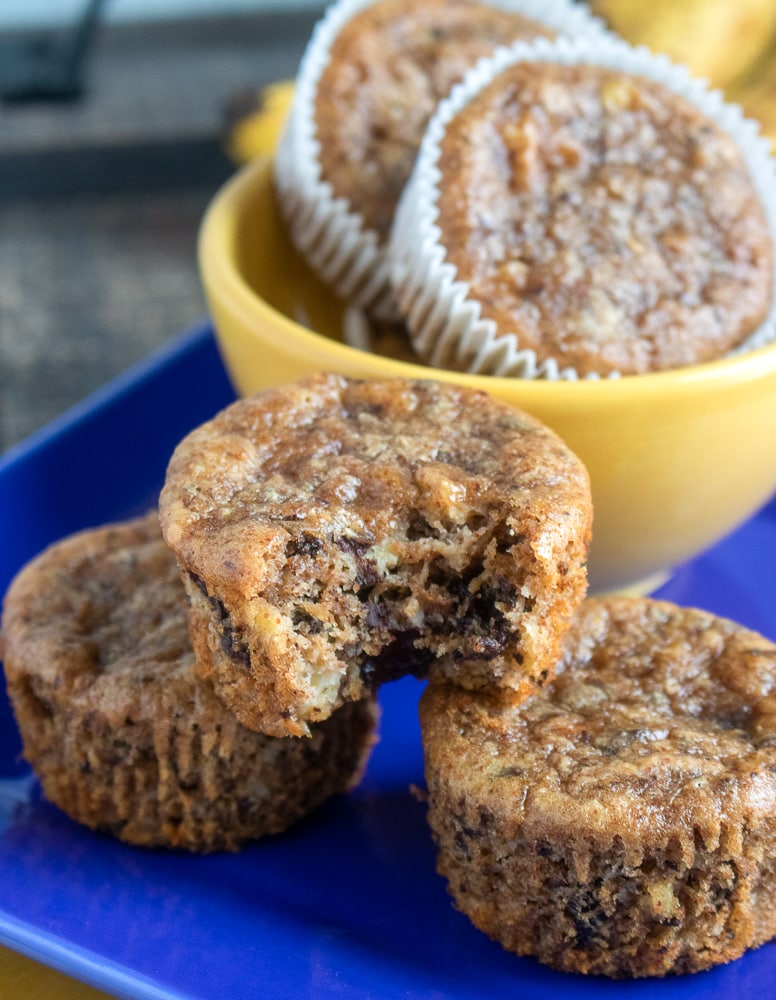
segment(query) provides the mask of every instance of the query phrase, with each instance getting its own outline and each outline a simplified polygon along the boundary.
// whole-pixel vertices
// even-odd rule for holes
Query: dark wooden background
[[[318,11],[99,27],[84,64],[84,92],[78,100],[0,102],[0,452],[14,444],[206,313],[194,256],[198,226],[208,201],[234,168],[223,152],[222,135],[232,106],[268,82],[294,75]],[[0,36],[0,77],[11,65],[19,34]]]

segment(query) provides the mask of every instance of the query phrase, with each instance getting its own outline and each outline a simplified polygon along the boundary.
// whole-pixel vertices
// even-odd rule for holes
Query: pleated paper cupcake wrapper
[[[375,231],[366,226],[362,217],[346,199],[335,197],[330,184],[323,178],[320,160],[321,145],[316,133],[315,111],[316,95],[321,76],[329,62],[332,45],[343,26],[357,13],[377,0],[341,0],[332,5],[314,30],[297,74],[293,104],[276,152],[275,179],[280,205],[296,248],[316,272],[345,301],[382,319],[396,319],[398,313],[391,285],[387,246]],[[490,0],[489,6],[520,14],[557,32],[579,37],[604,36],[603,24],[591,15],[585,6],[572,0]]]
[[[575,380],[581,377],[574,368],[564,367],[554,358],[539,361],[533,350],[521,349],[515,333],[498,331],[495,322],[482,316],[480,306],[467,283],[458,279],[455,267],[447,261],[442,232],[437,224],[440,174],[439,166],[440,145],[448,124],[476,94],[508,67],[524,61],[595,65],[655,80],[692,103],[729,134],[739,148],[765,212],[772,243],[776,251],[776,171],[768,142],[760,135],[758,124],[745,118],[738,106],[726,103],[721,95],[678,65],[641,47],[635,48],[609,35],[595,40],[575,41],[563,38],[552,41],[519,42],[480,61],[440,104],[425,133],[412,177],[405,188],[395,218],[390,244],[391,276],[399,308],[407,323],[416,352],[431,366],[467,372],[528,379]],[[773,276],[770,312],[760,327],[731,354],[752,350],[776,340],[776,271]]]

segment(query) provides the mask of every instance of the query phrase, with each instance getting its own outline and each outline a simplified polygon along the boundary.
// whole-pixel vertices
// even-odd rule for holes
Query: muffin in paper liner
[[[647,79],[665,87],[727,134],[739,152],[759,210],[762,206],[761,230],[765,243],[760,281],[770,289],[761,306],[765,314],[738,344],[722,349],[718,356],[764,346],[776,336],[776,302],[774,272],[774,249],[776,242],[776,173],[767,142],[760,136],[757,124],[744,118],[739,107],[725,102],[721,94],[667,59],[609,36],[594,41],[559,38],[554,41],[519,42],[480,61],[440,104],[426,132],[411,179],[406,186],[396,214],[390,244],[392,280],[397,301],[417,353],[432,366],[483,374],[552,380],[619,376],[627,371],[615,369],[585,370],[582,365],[569,363],[559,351],[544,353],[518,341],[517,333],[496,325],[484,298],[480,300],[452,262],[439,221],[441,143],[451,122],[492,82],[511,67],[528,62],[567,66],[588,65],[629,75],[636,82]],[[713,359],[707,357],[662,367],[679,367]]]
[[[276,152],[275,182],[281,208],[296,247],[317,273],[348,303],[381,319],[392,319],[398,315],[390,281],[390,272],[387,256],[387,237],[370,225],[348,197],[336,195],[332,184],[325,177],[321,161],[322,139],[318,136],[316,109],[319,82],[330,61],[332,47],[341,31],[354,16],[380,0],[341,0],[332,6],[316,27],[302,60],[296,82],[293,105]],[[549,32],[561,32],[582,37],[603,35],[606,29],[583,5],[569,0],[483,0],[481,6],[514,14],[543,26]],[[385,203],[376,181],[374,197]]]

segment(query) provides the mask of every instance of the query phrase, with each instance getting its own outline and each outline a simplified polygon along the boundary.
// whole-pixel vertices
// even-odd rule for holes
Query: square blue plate
[[[467,1000],[508,997],[583,1000],[597,998],[762,1000],[776,996],[776,944],[768,945],[727,966],[695,976],[658,981],[617,983],[555,973],[503,952],[453,909],[436,869],[423,809],[409,789],[424,782],[416,707],[420,684],[407,680],[384,687],[382,734],[362,786],[350,796],[336,798],[288,834],[251,845],[238,855],[193,857],[180,853],[133,849],[79,827],[42,799],[36,782],[19,758],[20,741],[6,698],[0,693],[0,942],[116,995],[137,998],[289,998],[416,998],[420,1000]],[[201,325],[127,373],[0,461],[0,594],[20,566],[50,542],[74,530],[137,514],[155,504],[169,454],[183,435],[234,398],[208,325]],[[733,536],[675,574],[659,595],[733,617],[776,640],[776,503],[772,503]]]

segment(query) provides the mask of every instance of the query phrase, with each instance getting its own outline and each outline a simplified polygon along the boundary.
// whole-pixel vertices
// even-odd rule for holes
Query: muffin
[[[517,704],[443,685],[426,687],[420,706],[431,826],[438,848],[438,865],[456,904],[477,927],[512,951],[565,971],[625,978],[696,972],[733,959],[776,936],[776,646],[759,635],[705,612],[642,598],[587,599],[564,639],[564,652],[556,674],[544,689]]]
[[[393,276],[398,301],[417,352],[432,365],[491,374],[542,377],[642,374],[706,362],[774,334],[774,169],[765,144],[738,111],[685,72],[648,52],[609,39],[590,44],[559,40],[516,45],[479,65],[437,113],[426,134],[413,179],[403,200],[392,239]]]
[[[586,589],[585,560],[590,538],[591,502],[587,471],[557,436],[534,419],[471,389],[432,381],[395,379],[360,381],[334,375],[319,375],[236,402],[184,439],[173,453],[159,503],[163,535],[178,557],[192,609],[192,629],[200,669],[244,725],[274,735],[302,735],[344,702],[363,697],[384,682],[407,674],[452,679],[465,687],[496,686],[516,693],[543,677],[557,658],[560,635]]]
[[[334,5],[315,32],[300,67],[291,117],[277,155],[276,182],[281,206],[297,248],[327,282],[348,302],[386,319],[395,313],[385,259],[385,249],[397,200],[409,175],[425,128],[439,101],[478,59],[519,38],[553,35],[557,30],[580,34],[602,30],[581,6],[562,0],[496,0],[346,0]]]
[[[8,694],[21,732],[25,757],[38,775],[45,796],[76,821],[135,845],[173,847],[198,852],[236,849],[250,839],[281,832],[333,795],[350,789],[359,779],[373,742],[377,710],[371,699],[347,704],[305,740],[277,740],[242,728],[206,683],[196,676],[188,628],[187,602],[175,561],[161,537],[155,512],[145,518],[83,532],[59,542],[27,565],[11,584],[3,609],[3,637]]]

